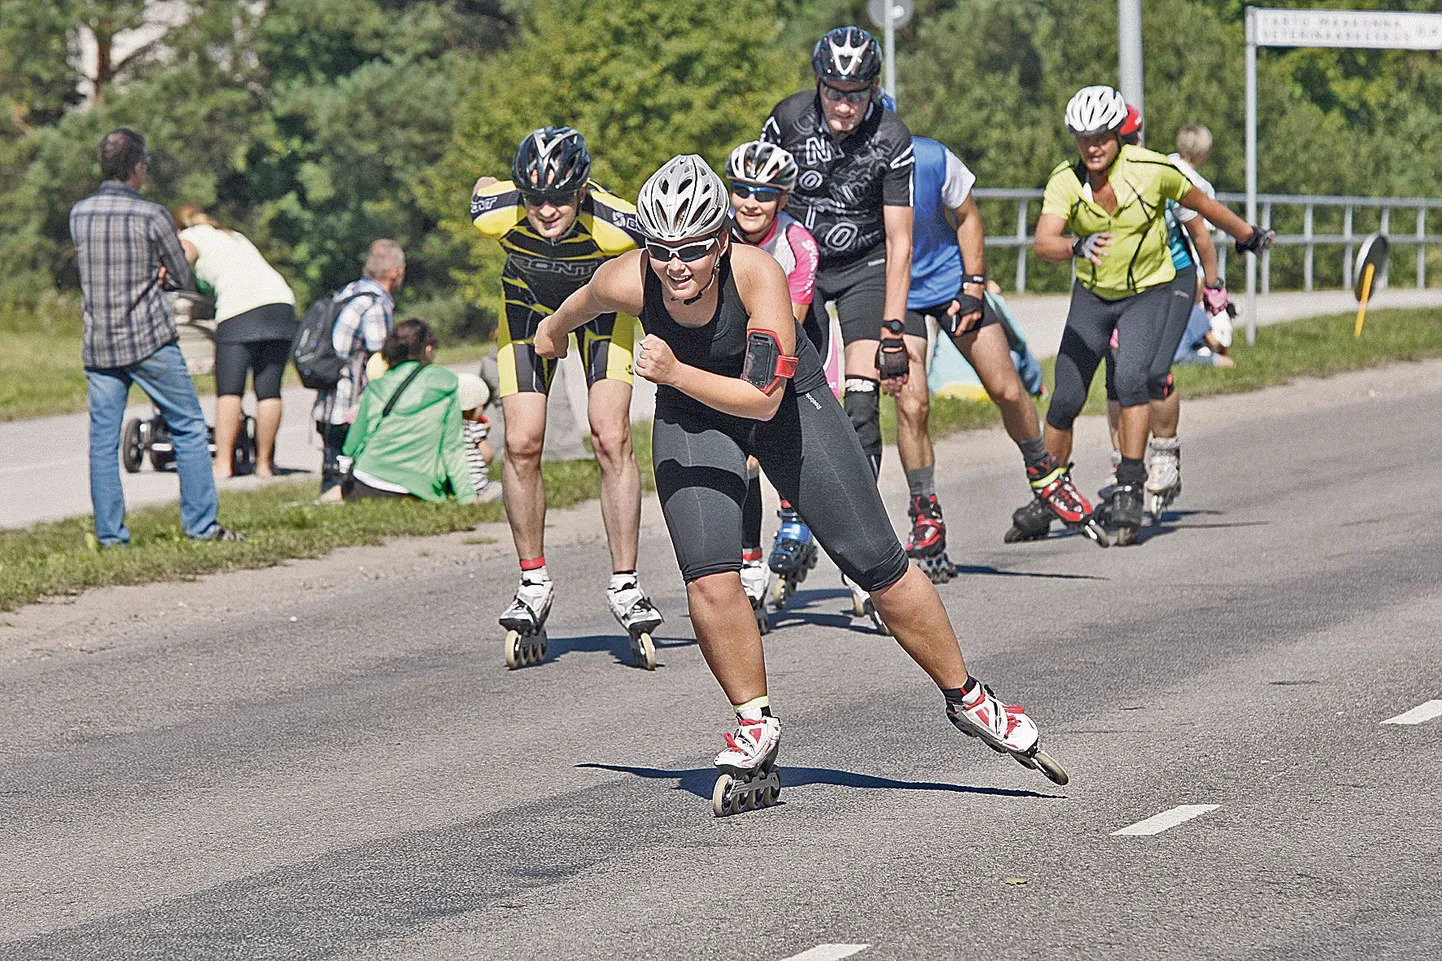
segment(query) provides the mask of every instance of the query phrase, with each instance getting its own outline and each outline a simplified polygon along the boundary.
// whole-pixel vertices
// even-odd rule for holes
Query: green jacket
[[[366,386],[344,444],[343,453],[354,459],[354,468],[376,478],[404,487],[417,497],[429,501],[442,501],[452,492],[460,503],[470,503],[477,499],[464,448],[462,418],[458,403],[456,375],[442,366],[427,365],[407,388],[388,417],[380,417],[389,399],[417,366],[415,360],[400,364]]]

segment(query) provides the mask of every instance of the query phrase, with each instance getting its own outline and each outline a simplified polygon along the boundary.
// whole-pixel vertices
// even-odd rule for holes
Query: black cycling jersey
[[[659,278],[642,257],[644,297],[641,319],[644,329],[667,342],[680,363],[728,377],[740,377],[744,366],[749,317],[735,284],[728,251],[718,265],[718,297],[716,309],[710,321],[699,327],[684,326],[675,321],[665,307]],[[824,368],[819,355],[800,325],[795,323],[797,369],[785,389],[801,393],[827,385]],[[657,408],[703,410],[719,417],[733,417],[716,411],[669,385],[660,385],[657,390]]]
[[[868,253],[885,240],[883,206],[912,206],[913,149],[910,131],[897,114],[873,101],[859,127],[838,143],[828,132],[817,91],[804,91],[780,101],[766,121],[760,138],[790,151],[800,168],[798,183],[788,202],[787,212],[802,222],[818,240],[821,268],[843,265]]]

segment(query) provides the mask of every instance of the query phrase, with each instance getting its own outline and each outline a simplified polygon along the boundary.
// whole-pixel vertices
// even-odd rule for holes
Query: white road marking
[[[1158,834],[1178,825],[1218,809],[1221,805],[1211,804],[1180,805],[1114,832],[1111,836],[1144,836]]]
[[[822,944],[781,961],[838,961],[866,950],[871,945],[867,944]]]
[[[1442,700],[1434,699],[1426,702],[1404,713],[1380,722],[1384,724],[1407,725],[1417,725],[1442,715]]]

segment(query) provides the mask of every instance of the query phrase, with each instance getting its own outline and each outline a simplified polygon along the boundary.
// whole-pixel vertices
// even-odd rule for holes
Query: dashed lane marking
[[[838,961],[866,950],[871,945],[867,944],[822,944],[785,959],[781,961]]]
[[[1211,804],[1181,805],[1168,810],[1113,832],[1111,836],[1139,836],[1156,835],[1176,826],[1218,809],[1221,805]]]
[[[1426,702],[1404,713],[1380,722],[1383,724],[1404,725],[1417,725],[1433,719],[1442,716],[1442,700],[1434,699]]]

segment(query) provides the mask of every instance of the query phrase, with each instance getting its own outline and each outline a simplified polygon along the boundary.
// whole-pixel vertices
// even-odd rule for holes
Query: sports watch
[[[900,319],[887,319],[882,322],[882,329],[899,336],[903,334],[905,329],[904,324]]]

